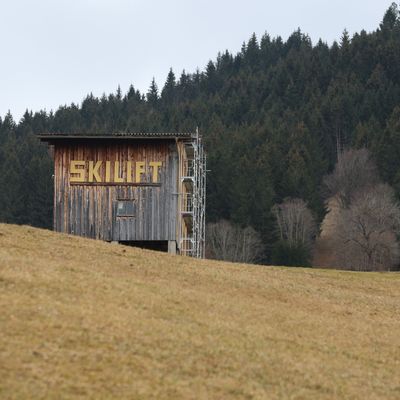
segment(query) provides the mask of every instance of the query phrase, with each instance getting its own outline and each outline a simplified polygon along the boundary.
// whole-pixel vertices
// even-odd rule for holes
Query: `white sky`
[[[320,38],[329,43],[339,40],[344,27],[352,34],[363,29],[371,31],[377,28],[392,0],[249,0],[243,1],[229,0],[0,0],[0,116],[4,116],[9,109],[18,121],[25,110],[56,109],[62,104],[79,103],[90,91],[95,95],[114,92],[120,83],[123,93],[132,84],[143,92],[147,91],[153,75],[161,90],[170,66],[178,77],[183,69],[193,73],[198,66],[202,70],[209,59],[215,59],[219,50],[237,52],[254,31],[259,38],[266,30],[273,37],[279,35],[285,39],[297,28],[310,35],[314,43]]]

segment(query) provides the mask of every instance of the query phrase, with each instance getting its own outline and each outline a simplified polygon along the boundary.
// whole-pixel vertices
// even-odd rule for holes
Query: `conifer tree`
[[[176,82],[175,74],[171,68],[167,76],[167,78],[164,86],[162,90],[161,96],[164,102],[169,102],[173,100],[175,92]]]
[[[152,107],[156,106],[157,103],[159,98],[158,89],[157,85],[155,81],[155,78],[153,77],[151,84],[147,93],[146,96],[148,102]]]

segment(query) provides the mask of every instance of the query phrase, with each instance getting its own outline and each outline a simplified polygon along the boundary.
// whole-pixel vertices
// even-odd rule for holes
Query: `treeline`
[[[288,198],[301,199],[311,211],[318,226],[325,213],[325,200],[321,190],[322,178],[331,172],[338,158],[338,152],[351,147],[369,149],[378,166],[379,173],[384,181],[394,187],[396,195],[400,195],[400,21],[398,6],[393,2],[376,31],[369,33],[362,31],[351,37],[345,30],[340,40],[329,46],[321,40],[313,45],[309,37],[298,30],[284,42],[281,37],[271,38],[267,33],[258,39],[254,34],[237,55],[226,52],[219,54],[216,60],[209,62],[204,71],[183,72],[178,78],[171,69],[160,91],[153,80],[147,93],[142,94],[132,86],[124,95],[118,87],[118,92],[98,98],[89,94],[80,105],[63,106],[53,113],[27,111],[19,123],[15,123],[10,114],[0,121],[0,220],[46,227],[51,226],[52,182],[52,165],[45,148],[32,135],[39,132],[98,133],[121,131],[193,131],[197,125],[204,136],[208,154],[208,185],[207,218],[211,223],[223,219],[243,227],[252,227],[260,236],[263,246],[262,262],[269,262],[282,244],[273,207]]]

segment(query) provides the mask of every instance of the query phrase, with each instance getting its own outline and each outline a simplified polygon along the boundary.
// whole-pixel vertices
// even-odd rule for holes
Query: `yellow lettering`
[[[88,180],[90,182],[95,182],[93,181],[100,182],[101,182],[101,178],[99,172],[99,168],[101,167],[102,163],[102,161],[97,161],[95,165],[94,166],[94,161],[89,161]]]
[[[70,182],[84,182],[85,180],[85,161],[78,160],[71,160],[70,165]],[[79,167],[84,167],[82,168],[77,168]]]
[[[158,169],[162,166],[162,162],[150,162],[149,164],[152,169],[152,181],[153,183],[157,183],[158,181]]]
[[[123,177],[120,177],[119,174],[119,169],[120,163],[119,161],[115,161],[114,164],[114,181],[115,183],[119,183],[123,182]]]
[[[105,182],[110,182],[111,168],[110,161],[106,161],[106,165],[105,178]]]
[[[71,183],[101,183],[101,182],[118,184],[123,183],[143,183],[147,182],[156,183],[160,180],[160,169],[163,164],[161,161],[149,161],[151,162],[139,161],[136,162],[131,160],[122,161],[120,160],[116,161],[70,160],[69,178]],[[125,175],[125,166],[126,168],[126,178]],[[147,164],[150,168],[148,170]]]
[[[132,182],[132,163],[131,161],[127,161],[127,182],[130,183]]]
[[[135,181],[136,183],[140,183],[141,181],[141,176],[144,172],[145,174],[145,162],[141,161],[139,161],[135,163]]]

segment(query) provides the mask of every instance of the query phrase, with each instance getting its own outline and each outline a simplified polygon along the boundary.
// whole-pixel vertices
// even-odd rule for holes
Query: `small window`
[[[135,202],[132,200],[120,200],[118,201],[117,202],[117,217],[134,217],[135,215]]]

